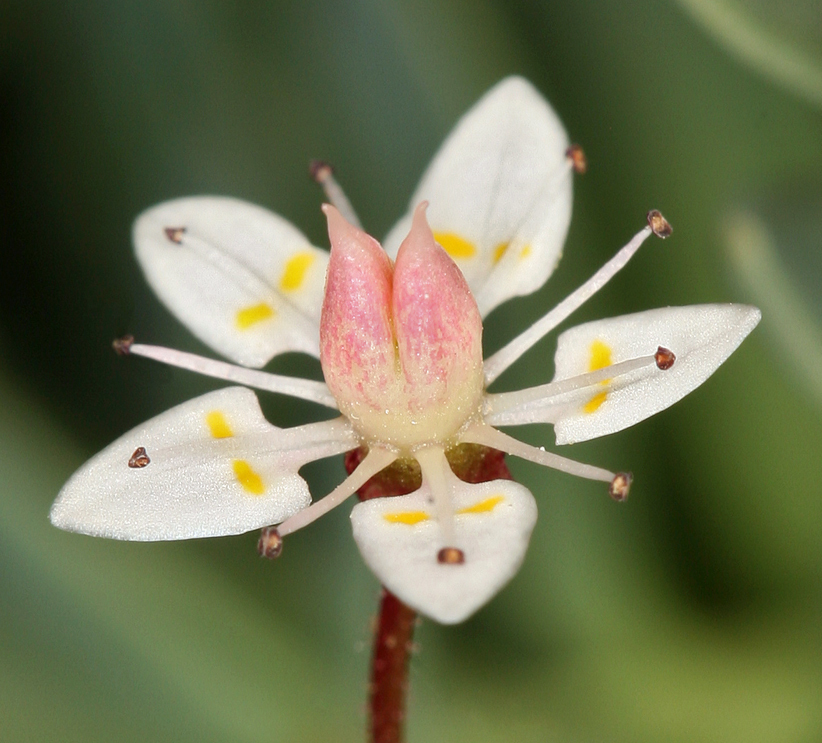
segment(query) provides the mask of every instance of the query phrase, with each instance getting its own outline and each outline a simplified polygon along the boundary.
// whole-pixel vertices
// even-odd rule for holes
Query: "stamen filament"
[[[465,431],[460,437],[460,443],[472,443],[484,445],[541,465],[573,475],[592,480],[607,482],[613,481],[616,474],[605,469],[581,463],[524,443],[487,425],[481,424],[476,424]]]
[[[373,476],[397,459],[397,453],[384,449],[372,448],[353,473],[328,495],[299,512],[279,525],[278,530],[280,536],[285,536],[298,530],[311,523],[343,502],[360,488]]]
[[[237,383],[258,389],[274,392],[314,402],[338,410],[334,397],[324,382],[273,374],[228,363],[165,347],[133,343],[124,348],[124,352],[152,359],[163,363],[207,376]]]
[[[595,273],[592,277],[533,325],[486,360],[484,366],[486,386],[490,385],[495,379],[545,335],[553,329],[604,286],[611,278],[623,268],[643,243],[652,233],[652,229],[649,225],[639,232],[610,260]]]
[[[567,156],[539,191],[534,194],[531,203],[524,205],[522,224],[529,223],[535,213],[543,211],[545,203],[551,203],[555,199],[567,180],[571,179],[574,166],[571,156]],[[499,282],[493,278],[493,272],[487,281],[476,291],[475,296],[480,312],[484,316],[494,307],[501,303],[501,299]],[[500,264],[515,259],[527,245],[529,240],[520,235],[515,237],[509,242],[500,259]]]
[[[264,456],[268,452],[286,456],[292,462],[298,466],[351,450],[359,444],[359,438],[348,420],[342,416],[337,418],[278,430],[273,433],[267,432],[261,435],[249,434],[243,437],[248,450],[258,452]]]
[[[191,250],[202,260],[212,265],[225,281],[230,282],[245,291],[248,295],[272,305],[279,312],[289,308],[294,311],[288,313],[288,322],[296,326],[309,337],[316,334],[316,320],[307,316],[296,305],[292,304],[281,295],[278,298],[272,290],[268,277],[262,275],[255,267],[236,255],[219,249],[213,244],[182,228],[177,228],[174,234],[179,234],[179,239],[168,238],[182,249]]]
[[[204,261],[209,263],[227,280],[246,290],[251,295],[265,297],[271,294],[271,288],[267,281],[250,266],[235,255],[218,249],[211,243],[184,229],[179,233],[179,240],[169,238],[178,245],[195,253]]]
[[[272,457],[279,461],[284,469],[298,469],[308,463],[350,451],[359,444],[360,438],[346,418],[338,418],[287,428],[275,428],[242,434],[238,437],[233,436],[222,440],[226,450],[230,450],[239,437],[243,451],[263,458]],[[194,444],[188,442],[152,447],[146,456],[151,456],[161,451],[167,461],[176,458],[182,460],[200,456],[208,456],[212,440],[207,439]],[[141,452],[135,450],[135,458],[140,458]]]
[[[414,455],[420,465],[424,483],[429,484],[434,500],[434,505],[442,535],[444,546],[455,547],[454,540],[454,510],[450,480],[455,478],[445,455],[444,448],[433,446],[415,451]]]
[[[656,359],[653,354],[613,364],[594,371],[546,384],[511,392],[491,394],[486,395],[484,409],[484,420],[491,425],[513,425],[536,422],[530,412],[521,410],[523,406],[536,402],[540,402],[540,408],[550,406],[555,399],[599,385],[605,381],[615,379],[640,369],[656,365]]]
[[[334,177],[332,166],[325,161],[312,161],[310,168],[312,177],[322,188],[327,199],[342,215],[349,223],[361,230],[362,226],[352,205],[342,188]]]

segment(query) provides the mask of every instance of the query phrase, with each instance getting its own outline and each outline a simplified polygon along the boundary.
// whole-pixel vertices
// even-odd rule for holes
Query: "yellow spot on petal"
[[[384,514],[385,520],[391,523],[398,523],[408,525],[413,525],[428,520],[430,517],[428,513],[421,511],[411,511],[407,512],[401,512]]]
[[[494,250],[492,257],[493,264],[496,265],[504,256],[510,246],[510,243],[499,243]],[[532,251],[530,246],[526,245],[520,249],[518,256],[519,260],[523,260],[529,257]]]
[[[456,513],[460,514],[471,514],[491,512],[496,506],[504,500],[504,496],[499,495],[490,497],[471,506],[461,509]]]
[[[434,239],[452,258],[459,259],[465,259],[473,257],[476,253],[476,248],[472,243],[453,233],[434,233]]]
[[[594,413],[607,399],[607,392],[601,392],[596,395],[587,402],[583,409],[586,414]]]
[[[264,302],[259,304],[247,307],[237,312],[236,319],[236,324],[241,330],[245,330],[258,323],[273,317],[275,313],[272,307]]]
[[[610,347],[597,338],[591,345],[590,350],[590,357],[588,371],[595,371],[611,365],[611,351]]]
[[[248,492],[255,495],[261,495],[266,491],[262,480],[260,476],[251,466],[247,461],[237,459],[233,461],[233,470],[236,477],[241,486]]]
[[[283,291],[294,291],[300,288],[305,278],[306,273],[315,260],[315,256],[309,252],[299,252],[292,256],[286,263],[284,271],[280,281],[280,286]]]
[[[210,412],[206,416],[206,422],[210,430],[212,437],[217,438],[228,438],[233,436],[233,432],[225,417],[220,411],[215,410]]]
[[[612,355],[610,347],[601,340],[597,339],[591,344],[588,370],[592,372],[606,367],[612,364]],[[583,409],[586,414],[594,413],[607,399],[607,392],[600,392],[590,399],[586,404]],[[611,380],[606,378],[600,384],[606,386]]]

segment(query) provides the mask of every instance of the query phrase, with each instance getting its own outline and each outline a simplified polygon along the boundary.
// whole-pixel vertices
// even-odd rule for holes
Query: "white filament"
[[[505,434],[487,425],[478,424],[471,427],[460,436],[460,443],[472,443],[487,446],[547,467],[573,475],[588,479],[606,482],[611,482],[616,474],[605,469],[581,463],[529,445]]]
[[[486,360],[484,364],[486,387],[490,384],[523,354],[597,292],[617,273],[624,267],[642,244],[652,233],[651,227],[645,227],[609,261],[586,282],[530,327]]]
[[[128,349],[129,354],[141,356],[207,376],[233,382],[258,389],[274,392],[314,402],[336,410],[337,405],[334,397],[324,382],[272,374],[164,347],[134,343]]]
[[[333,171],[329,165],[323,164],[321,174],[317,179],[330,203],[336,208],[349,223],[362,230],[361,223],[350,201],[342,188],[333,176]]]
[[[492,425],[513,425],[534,422],[530,411],[521,409],[526,405],[538,402],[540,409],[549,406],[555,401],[560,405],[568,401],[558,399],[569,394],[595,387],[606,381],[615,379],[640,369],[656,365],[655,355],[648,355],[610,365],[594,371],[546,384],[511,392],[492,394],[487,394],[485,399],[484,414],[485,421]],[[517,417],[517,413],[524,414]]]
[[[434,505],[442,535],[444,546],[452,547],[457,546],[454,542],[454,506],[450,480],[454,477],[444,451],[441,447],[433,446],[415,451],[414,455],[420,465],[424,484],[429,486],[433,495]]]
[[[384,449],[372,448],[353,473],[328,495],[310,506],[297,513],[278,526],[279,536],[285,536],[298,530],[311,523],[343,502],[360,488],[372,477],[393,462],[397,457],[396,453]]]

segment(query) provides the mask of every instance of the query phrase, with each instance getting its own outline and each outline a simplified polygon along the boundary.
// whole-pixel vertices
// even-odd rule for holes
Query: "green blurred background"
[[[571,450],[575,458],[636,474],[630,502],[618,507],[595,485],[514,461],[512,470],[537,496],[541,514],[525,565],[512,584],[471,620],[454,628],[423,622],[411,673],[409,741],[746,741],[822,740],[822,463],[822,254],[822,10],[819,2],[705,1],[360,0],[316,2],[29,0],[0,7],[0,241],[0,738],[4,741],[342,742],[363,740],[367,667],[378,586],[356,554],[345,507],[291,539],[278,563],[258,559],[255,535],[169,544],[126,544],[66,534],[49,527],[47,511],[62,483],[90,455],[150,415],[220,385],[141,360],[115,358],[109,341],[127,331],[146,341],[206,353],[148,291],[131,253],[129,228],[136,213],[163,199],[200,192],[233,195],[268,206],[301,226],[316,244],[326,244],[318,190],[306,173],[310,157],[330,159],[369,231],[381,237],[404,208],[424,165],[459,115],[499,78],[514,72],[525,75],[545,94],[589,157],[590,172],[576,183],[575,214],[561,266],[544,290],[496,310],[486,326],[486,346],[491,351],[587,277],[643,224],[646,210],[658,207],[675,226],[672,240],[649,243],[626,270],[574,317],[572,322],[669,304],[743,300],[763,307],[763,323],[715,377],[682,403],[633,429]],[[502,379],[498,389],[548,381],[555,339],[549,336]],[[272,423],[287,425],[320,418],[318,408],[269,394],[262,404]],[[307,468],[314,495],[325,494],[344,474],[338,458]],[[272,371],[319,377],[319,364],[295,355],[274,360]],[[553,444],[550,428],[531,427],[521,434],[534,444]]]

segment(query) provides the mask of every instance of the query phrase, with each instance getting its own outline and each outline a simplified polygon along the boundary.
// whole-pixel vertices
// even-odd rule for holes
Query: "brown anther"
[[[659,346],[654,356],[657,367],[661,370],[668,370],[673,366],[676,359],[675,354],[670,350],[661,346]]]
[[[648,224],[656,236],[662,239],[669,237],[672,233],[672,228],[670,224],[659,211],[654,209],[648,212],[647,217]]]
[[[565,154],[571,161],[574,171],[579,174],[583,174],[587,172],[587,159],[583,150],[579,144],[573,144],[568,147]]]
[[[457,548],[451,547],[445,547],[440,550],[437,555],[438,564],[456,565],[465,563],[465,555],[463,551]]]
[[[140,469],[146,467],[151,461],[147,454],[146,450],[143,446],[136,448],[128,462],[128,467],[135,469]]]
[[[281,555],[283,547],[283,540],[275,526],[263,527],[261,531],[257,547],[258,554],[269,559],[275,559]]]
[[[333,175],[333,168],[328,162],[316,159],[310,162],[309,167],[309,172],[312,179],[317,183],[321,185],[327,180],[329,176]]]
[[[186,227],[165,227],[164,230],[166,237],[172,242],[178,245],[182,243],[182,238],[186,231]]]
[[[609,494],[611,498],[618,502],[624,502],[628,497],[633,477],[631,473],[620,472],[615,475],[609,487]]]
[[[112,347],[117,355],[124,356],[129,354],[135,338],[131,335],[127,335],[115,340],[112,343]]]

